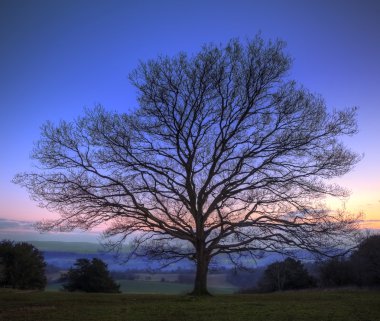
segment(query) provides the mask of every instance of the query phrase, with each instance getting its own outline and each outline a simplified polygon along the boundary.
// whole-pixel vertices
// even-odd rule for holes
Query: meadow
[[[57,321],[61,320],[102,321],[140,320],[151,321],[207,321],[213,320],[224,321],[248,320],[253,321],[259,320],[272,321],[308,320],[339,321],[373,321],[380,320],[380,292],[367,290],[305,291],[297,291],[267,294],[254,294],[216,295],[211,297],[199,298],[183,295],[100,294],[53,292],[32,292],[5,290],[0,290],[0,321]]]
[[[191,283],[184,283],[178,282],[178,273],[136,273],[136,280],[117,279],[116,281],[120,286],[121,293],[130,294],[160,294],[179,295],[188,293],[192,290],[193,284]],[[227,282],[225,274],[210,274],[208,282],[210,292],[214,294],[232,294],[238,291],[238,288]],[[49,283],[46,289],[48,291],[59,291],[63,288],[61,283]]]

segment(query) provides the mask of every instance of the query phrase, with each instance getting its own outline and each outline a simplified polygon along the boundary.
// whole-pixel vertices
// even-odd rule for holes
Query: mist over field
[[[129,253],[127,250],[119,254],[114,252],[105,250],[100,244],[88,242],[70,242],[48,241],[30,241],[30,243],[37,247],[43,254],[47,263],[62,268],[67,268],[71,266],[77,258],[91,258],[95,257],[100,258],[107,263],[111,270],[146,270],[159,271],[161,265],[165,263],[147,258],[135,258],[125,261]],[[254,260],[252,259],[247,259],[243,261],[244,265],[249,268],[263,267],[273,262],[282,260],[287,257],[285,255],[272,253],[266,254],[263,258]],[[227,257],[219,256],[211,264],[211,268],[215,270],[226,269],[230,269],[234,267]],[[189,270],[194,269],[194,264],[190,261],[183,260],[183,262],[172,264],[162,269],[165,271],[171,271],[181,269],[185,269]],[[296,250],[292,252],[295,257],[302,259],[312,260],[313,256],[306,251]]]

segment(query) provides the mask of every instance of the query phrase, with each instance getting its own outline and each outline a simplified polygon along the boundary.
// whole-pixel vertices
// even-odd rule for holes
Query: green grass
[[[184,294],[190,292],[191,288],[191,285],[187,284],[174,283],[164,282],[146,281],[138,280],[120,280],[116,281],[121,285],[120,289],[123,293],[134,294]]]
[[[239,295],[220,295],[204,298],[195,298],[187,296],[169,295],[96,294],[76,293],[48,292],[20,292],[2,290],[0,294],[0,320],[15,321],[50,321],[69,320],[116,321],[120,320],[147,321],[179,321],[183,320],[190,321],[214,320],[223,321],[229,320],[233,321],[244,320],[254,321],[258,320],[273,321],[277,320],[286,321],[296,320],[351,321],[373,321],[380,320],[380,292],[359,290],[345,291],[306,291],[269,294]]]
[[[116,282],[121,285],[120,289],[123,293],[136,294],[185,294],[191,292],[193,285],[191,284],[185,284],[173,282],[168,282],[133,280],[120,280]],[[237,288],[232,286],[227,287],[217,286],[211,287],[209,289],[211,293],[216,294],[231,294],[236,292]]]

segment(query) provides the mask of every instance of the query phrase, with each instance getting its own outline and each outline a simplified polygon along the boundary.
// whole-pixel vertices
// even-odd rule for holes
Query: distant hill
[[[116,270],[135,269],[139,270],[150,269],[157,269],[161,266],[160,262],[151,260],[145,257],[134,258],[125,263],[123,255],[116,258],[115,253],[106,251],[101,244],[88,242],[72,242],[50,241],[30,241],[30,243],[37,247],[43,254],[47,263],[65,269],[69,268],[78,258],[86,258],[90,259],[94,257],[100,258],[106,262],[111,270]],[[274,253],[270,253],[259,259],[255,260],[251,258],[247,258],[243,260],[244,266],[252,268],[264,267],[276,261],[283,261],[287,256]],[[233,267],[227,255],[220,255],[211,261],[210,269],[217,269],[224,268],[229,269]],[[165,270],[188,269],[194,269],[193,262],[184,260],[166,267]],[[296,250],[292,252],[294,256],[300,259],[313,260],[312,256],[306,250]],[[128,248],[127,246],[123,254],[127,254]]]
[[[28,241],[41,251],[45,252],[49,251],[58,252],[64,252],[81,253],[85,254],[96,253],[100,252],[104,250],[101,244],[97,243],[85,242],[73,242],[51,241]]]
[[[78,258],[83,258],[91,259],[95,257],[101,259],[108,264],[109,269],[113,270],[138,269],[136,270],[154,269],[158,269],[161,263],[149,260],[148,258],[135,258],[125,262],[123,254],[127,254],[127,246],[118,258],[115,253],[107,251],[101,244],[88,242],[73,242],[51,241],[28,241],[42,252],[47,263],[61,269],[67,269],[73,265]],[[191,263],[183,261],[182,263],[173,264],[169,269],[175,269],[179,268],[188,269]]]

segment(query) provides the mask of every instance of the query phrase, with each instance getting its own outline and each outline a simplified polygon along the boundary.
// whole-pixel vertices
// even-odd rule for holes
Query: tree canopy
[[[31,244],[24,242],[16,243],[6,240],[0,241],[0,282],[1,286],[23,289],[44,289],[46,285],[45,267],[46,265],[42,253]]]
[[[352,262],[344,257],[332,258],[322,263],[319,268],[319,275],[320,285],[326,287],[334,287],[354,285],[356,283],[353,268]]]
[[[334,258],[322,263],[320,267],[320,274],[321,284],[325,286],[345,286],[349,285],[366,286],[376,286],[380,285],[380,235],[375,234],[364,238],[360,243],[355,251],[354,250],[348,258]]]
[[[302,289],[311,287],[315,285],[315,280],[310,276],[308,272],[304,267],[301,261],[290,258],[288,258],[281,262],[276,262],[269,265],[264,272],[262,279],[259,282],[259,290],[266,292],[277,291],[289,290],[294,289]]]
[[[88,229],[103,223],[109,224],[105,235],[114,239],[119,236],[121,242],[135,235],[136,254],[142,251],[153,256],[176,260],[187,258],[195,261],[197,268],[193,294],[207,294],[207,273],[210,260],[217,255],[225,253],[235,259],[234,253],[255,255],[263,251],[285,252],[291,248],[300,248],[312,251],[335,253],[344,246],[343,234],[347,239],[356,228],[354,218],[327,209],[322,203],[325,196],[343,197],[348,195],[346,190],[327,181],[350,171],[359,159],[358,155],[348,149],[340,138],[357,132],[355,108],[329,112],[323,99],[288,78],[292,60],[284,51],[284,43],[280,41],[265,41],[258,36],[245,43],[233,39],[226,46],[206,45],[195,55],[181,53],[173,57],[162,56],[142,63],[130,74],[131,83],[137,88],[139,109],[128,113],[110,112],[101,107],[87,110],[83,116],[71,122],[62,121],[58,124],[47,122],[42,127],[41,138],[35,145],[33,157],[39,164],[41,171],[20,174],[15,177],[15,182],[27,188],[34,199],[46,208],[61,213],[61,219],[43,222],[41,228],[67,230],[78,228]]]
[[[114,280],[110,276],[107,266],[102,260],[95,258],[94,257],[91,261],[83,258],[84,259],[77,259],[74,265],[63,277],[65,281],[63,288],[68,291],[100,292],[113,293],[118,293],[121,291],[119,289],[120,285],[116,284]]]
[[[356,251],[354,251],[350,259],[355,275],[354,279],[358,285],[363,285],[367,286],[380,285],[380,235],[373,235],[364,239],[359,245]]]

